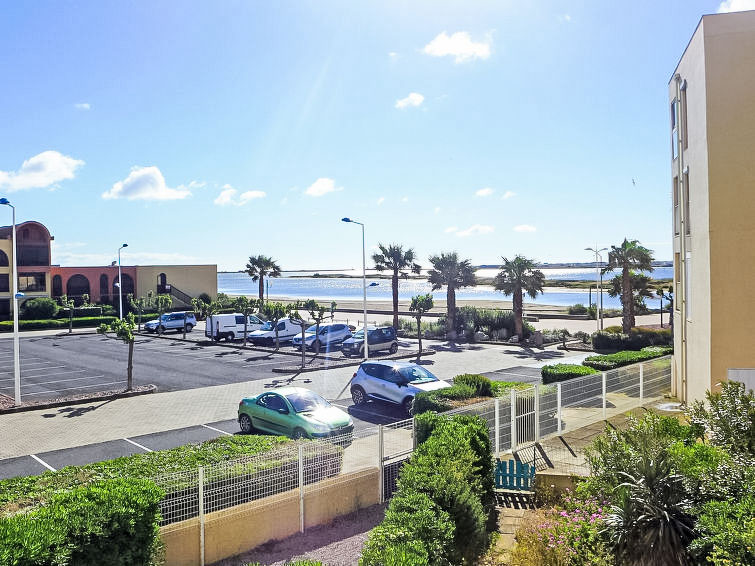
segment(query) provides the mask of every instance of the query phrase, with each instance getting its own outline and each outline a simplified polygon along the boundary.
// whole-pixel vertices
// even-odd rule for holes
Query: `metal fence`
[[[386,501],[394,491],[401,467],[409,458],[416,447],[415,420],[411,419],[358,431],[352,435],[313,442],[305,441],[286,444],[270,452],[158,477],[155,481],[167,494],[161,503],[162,525],[199,517],[201,525],[205,514],[244,504],[270,506],[269,497],[286,493],[300,498],[300,529],[304,531],[305,495],[318,490],[323,480],[352,482],[355,472],[379,469],[378,501]],[[552,467],[559,465],[572,472],[584,468],[584,458],[559,441],[560,435],[620,414],[658,399],[671,389],[671,356],[549,385],[537,385],[524,389],[512,389],[509,395],[456,409],[445,414],[472,414],[480,416],[488,423],[492,450],[497,457],[504,453],[514,453],[522,459]],[[548,456],[538,461],[538,452],[547,451]]]

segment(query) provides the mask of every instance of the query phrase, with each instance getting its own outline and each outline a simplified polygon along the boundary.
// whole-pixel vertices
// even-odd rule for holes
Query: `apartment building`
[[[755,149],[755,11],[703,16],[669,82],[674,270],[674,394],[685,403],[704,398],[706,390],[715,390],[720,382],[732,378],[755,386]]]

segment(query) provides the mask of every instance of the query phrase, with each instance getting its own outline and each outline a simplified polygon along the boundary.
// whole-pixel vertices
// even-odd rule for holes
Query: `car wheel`
[[[352,399],[355,405],[364,405],[367,401],[366,394],[362,387],[356,386],[351,389]]]
[[[192,331],[194,325],[188,324],[186,326],[186,331],[187,333]]]
[[[230,342],[231,341],[233,341],[235,337],[233,332],[229,332],[231,333],[226,334],[226,340]]]
[[[412,397],[406,397],[402,403],[402,407],[405,413],[408,417],[411,417],[413,408],[414,398]]]
[[[247,434],[253,434],[254,429],[251,417],[243,413],[239,418],[239,423],[242,433]]]
[[[397,343],[392,343],[390,348],[389,350],[390,354],[396,354],[398,350],[398,346]]]
[[[162,325],[157,327],[157,334],[162,335],[164,333],[165,329]]]
[[[312,345],[312,351],[316,354],[318,354],[320,352],[321,344],[319,340],[315,340]]]
[[[300,439],[304,439],[309,438],[304,430],[300,428],[296,428],[293,432],[292,437],[297,440]]]

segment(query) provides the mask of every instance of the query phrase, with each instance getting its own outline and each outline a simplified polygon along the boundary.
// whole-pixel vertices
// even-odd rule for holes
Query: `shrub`
[[[554,364],[544,366],[541,370],[542,382],[545,384],[553,383],[569,379],[599,373],[594,369],[586,366],[573,364]]]
[[[583,344],[587,344],[588,343],[590,339],[590,335],[587,333],[583,331],[579,331],[574,334],[574,337],[579,339]]]
[[[211,304],[212,300],[209,294],[205,293],[200,293],[198,297],[202,301],[207,304]]]
[[[734,565],[755,564],[755,495],[748,493],[742,499],[735,501],[711,501],[703,505],[696,526],[700,536],[690,544],[690,551],[699,558],[699,563],[711,564],[719,566]]]
[[[23,320],[19,321],[19,330],[67,329],[69,325],[69,320],[59,319],[49,319],[45,320]],[[96,327],[103,323],[108,324],[115,320],[115,317],[86,317],[82,318],[74,318],[71,325],[75,328],[84,327]],[[0,332],[13,332],[13,321],[0,321]]]
[[[0,564],[17,565],[48,564],[74,564],[78,566],[99,566],[105,557],[109,566],[142,566],[151,563],[158,548],[159,502],[164,494],[149,480],[119,478],[77,487],[51,496],[45,505],[0,519]]]
[[[25,320],[48,319],[54,318],[59,309],[59,306],[55,300],[45,297],[40,297],[26,300],[22,306],[20,316]]]
[[[651,329],[640,327],[636,327],[631,329],[629,334],[617,333],[612,331],[614,326],[592,334],[592,339],[593,347],[598,350],[639,350],[648,346],[668,346],[673,345],[673,337],[670,329]]]
[[[581,304],[574,304],[576,305],[569,306],[567,310],[568,314],[573,315],[584,315],[588,313],[588,308]]]
[[[493,397],[493,388],[492,381],[488,378],[482,375],[476,374],[463,374],[455,377],[454,380],[454,385],[467,385],[474,388],[475,392],[475,396],[488,397]]]
[[[90,317],[109,316],[113,316],[117,313],[114,308],[109,306],[104,307],[102,306],[89,306],[85,307],[75,307],[73,310],[73,317]],[[70,309],[61,307],[57,313],[57,318],[66,319],[70,318]],[[53,318],[51,317],[39,317],[42,318]]]
[[[614,325],[615,326],[611,326],[605,327],[602,331],[602,332],[614,334],[619,334],[623,333],[623,329],[622,326]]]
[[[454,404],[450,401],[457,401],[469,399],[475,397],[475,389],[471,386],[464,384],[454,384],[453,386],[440,390],[425,392],[421,392],[415,395],[412,413],[418,415],[428,411],[443,412],[452,409]]]
[[[639,351],[629,350],[606,355],[590,356],[583,361],[583,365],[602,371],[609,370],[628,365],[667,355],[673,352],[673,348],[658,346],[650,346]]]

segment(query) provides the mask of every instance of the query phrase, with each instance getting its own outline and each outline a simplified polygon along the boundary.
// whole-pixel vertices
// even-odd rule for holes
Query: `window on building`
[[[684,198],[684,212],[685,232],[686,236],[690,234],[690,197],[689,174],[684,172],[683,192]]]
[[[680,311],[681,300],[680,287],[681,283],[680,276],[680,253],[674,253],[674,280],[675,284],[674,295],[675,299],[674,304],[676,311]]]
[[[671,118],[672,140],[672,159],[676,159],[678,156],[678,139],[679,131],[678,133],[679,119],[679,108],[678,99],[673,99],[671,106]]]
[[[681,91],[681,120],[682,142],[683,148],[686,150],[688,147],[688,132],[687,109],[687,92],[686,88]]]
[[[44,292],[46,289],[46,280],[45,273],[19,273],[18,280],[19,280],[19,284],[18,288],[19,292]]]
[[[691,281],[691,253],[686,251],[685,264],[685,279],[684,283],[685,287],[685,294],[686,316],[687,320],[692,320],[692,304]]]
[[[49,257],[49,250],[47,245],[33,245],[19,244],[18,253],[18,266],[46,266],[50,264]]]
[[[679,224],[680,226],[679,193],[679,181],[678,177],[673,177],[673,217],[674,235],[679,235],[680,231]]]
[[[7,274],[0,274],[0,292],[10,292],[9,275]]]

